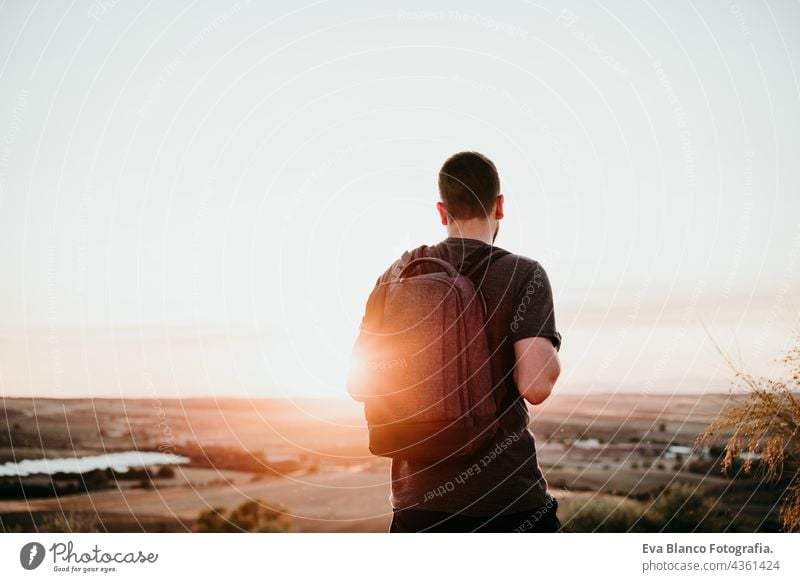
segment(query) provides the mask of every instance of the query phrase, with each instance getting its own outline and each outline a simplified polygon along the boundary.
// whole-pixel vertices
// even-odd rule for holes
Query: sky
[[[445,238],[435,210],[437,169],[458,150],[480,150],[497,164],[507,207],[496,244],[540,261],[553,284],[563,372],[557,390],[683,392],[728,390],[732,376],[714,343],[755,373],[780,373],[779,360],[800,326],[800,60],[800,4],[793,2],[510,2],[491,7],[479,2],[411,2],[400,9],[369,2],[133,2],[126,0],[31,2],[19,0],[0,4],[0,394],[83,396],[343,396],[349,350],[374,279],[405,249]]]

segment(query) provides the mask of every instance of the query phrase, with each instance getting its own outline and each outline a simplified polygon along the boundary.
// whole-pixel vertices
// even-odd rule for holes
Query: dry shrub
[[[778,380],[755,377],[743,370],[741,365],[736,365],[716,346],[719,351],[734,371],[737,382],[748,389],[741,402],[724,410],[720,415],[697,439],[697,445],[708,445],[722,438],[725,442],[725,454],[722,461],[722,471],[728,473],[736,465],[738,460],[742,460],[741,471],[746,474],[754,473],[753,459],[758,458],[758,467],[767,481],[776,483],[786,478],[790,481],[781,506],[780,517],[784,530],[792,532],[800,531],[800,453],[800,334],[795,345],[784,357],[784,362],[789,368],[789,380]]]

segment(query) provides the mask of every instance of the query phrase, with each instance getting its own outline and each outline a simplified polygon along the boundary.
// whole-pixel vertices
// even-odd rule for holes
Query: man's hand
[[[516,363],[514,371],[514,379],[520,394],[529,402],[534,405],[542,403],[550,396],[553,387],[560,374],[560,365],[557,352],[551,340],[546,337],[531,337],[519,340],[514,343],[514,348]]]

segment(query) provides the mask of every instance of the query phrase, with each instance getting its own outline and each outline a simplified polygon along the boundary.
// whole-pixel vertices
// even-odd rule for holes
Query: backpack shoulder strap
[[[475,275],[488,267],[489,263],[497,260],[504,256],[511,254],[508,250],[492,247],[486,256],[470,267],[463,275],[470,279]]]
[[[427,245],[421,245],[421,246],[411,250],[411,251],[406,250],[401,256],[399,262],[396,263],[392,271],[392,279],[396,279],[407,265],[412,261],[418,258],[426,256]]]

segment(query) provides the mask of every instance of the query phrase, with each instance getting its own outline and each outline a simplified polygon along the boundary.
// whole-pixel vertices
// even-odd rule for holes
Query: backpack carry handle
[[[402,269],[397,278],[403,278],[414,269],[424,263],[431,263],[437,265],[451,277],[455,277],[459,275],[459,273],[451,264],[444,260],[433,257],[421,257],[411,261]]]

